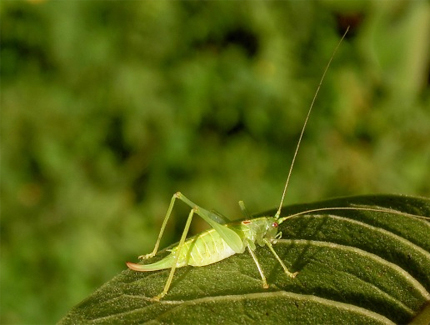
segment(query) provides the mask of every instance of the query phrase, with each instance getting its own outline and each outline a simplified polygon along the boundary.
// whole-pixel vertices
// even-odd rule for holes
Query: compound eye
[[[276,228],[280,225],[276,222],[274,222],[272,225],[272,227]]]

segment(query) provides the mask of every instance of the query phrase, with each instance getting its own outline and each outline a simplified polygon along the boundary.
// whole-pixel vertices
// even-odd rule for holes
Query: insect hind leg
[[[144,255],[140,255],[138,258],[142,260],[148,259],[156,255],[158,251],[162,236],[163,236],[167,223],[171,215],[174,206],[177,198],[186,204],[191,208],[194,209],[194,212],[201,216],[205,220],[210,222],[212,221],[208,220],[213,218],[214,214],[200,207],[186,197],[180,192],[176,192],[172,197],[169,206],[162,224],[162,226],[159,234],[154,248],[152,252]]]
[[[137,258],[142,259],[147,259],[152,257],[155,256],[158,251],[160,242],[165,230],[165,228],[170,217],[176,200],[178,197],[178,193],[175,193],[172,197],[166,214],[159,234],[154,248],[152,252],[148,254],[144,255],[141,255]]]
[[[164,288],[162,292],[158,295],[151,299],[158,301],[164,297],[168,292],[173,279],[174,274],[177,267],[177,264],[187,236],[193,216],[196,210],[196,208],[192,208],[190,212],[183,232],[177,250],[175,259],[170,271],[169,276],[167,280]]]

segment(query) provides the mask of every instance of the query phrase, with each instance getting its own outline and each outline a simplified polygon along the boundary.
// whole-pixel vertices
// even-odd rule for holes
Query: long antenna
[[[279,208],[274,216],[277,220],[280,216],[283,204],[286,194],[290,179],[295,162],[300,146],[305,129],[315,102],[322,84],[325,78],[326,74],[335,55],[340,45],[344,39],[349,30],[349,26],[348,26],[340,41],[338,43],[332,54],[320,80],[319,84],[315,93],[309,109],[303,126],[301,132],[296,148],[289,171],[286,182],[281,199]]]

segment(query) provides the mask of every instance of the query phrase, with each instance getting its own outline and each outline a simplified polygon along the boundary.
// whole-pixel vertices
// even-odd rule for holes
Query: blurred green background
[[[172,195],[178,189],[199,205],[235,218],[241,217],[237,201],[244,200],[250,212],[260,212],[277,206],[301,127],[325,65],[346,27],[351,24],[351,30],[335,58],[323,85],[308,126],[287,195],[286,204],[312,201],[337,196],[380,193],[395,193],[430,196],[430,101],[429,74],[430,4],[425,1],[303,1],[263,2],[219,1],[215,2],[147,1],[33,1],[1,1],[1,323],[53,323],[99,286],[126,268],[125,263],[151,251]],[[162,246],[178,240],[189,209],[180,202]],[[201,231],[205,225],[196,220],[192,231]]]

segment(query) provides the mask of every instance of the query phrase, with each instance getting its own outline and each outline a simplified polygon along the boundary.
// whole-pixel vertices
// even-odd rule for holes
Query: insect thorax
[[[265,244],[263,240],[266,239],[270,241],[275,238],[278,232],[278,227],[277,220],[273,217],[258,217],[260,218],[251,219],[243,221],[242,222],[243,231],[250,242],[255,242],[261,246],[264,246]]]

